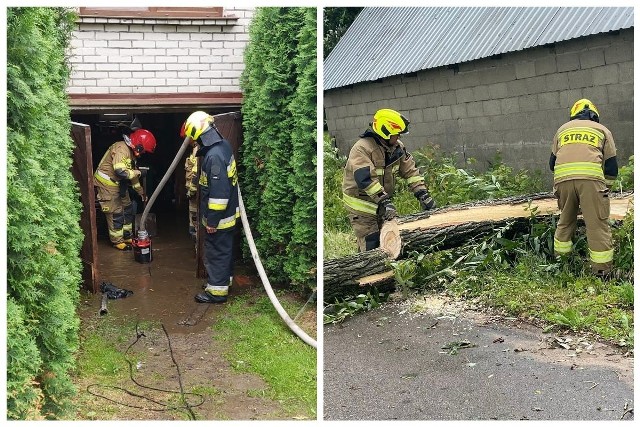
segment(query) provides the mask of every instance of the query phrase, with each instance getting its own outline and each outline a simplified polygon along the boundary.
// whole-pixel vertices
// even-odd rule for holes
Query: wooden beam
[[[76,111],[99,111],[116,107],[125,109],[129,111],[163,109],[171,108],[176,109],[188,109],[209,108],[217,106],[224,107],[234,106],[238,107],[242,105],[243,97],[241,92],[222,92],[218,93],[191,93],[169,94],[68,94],[69,106]]]

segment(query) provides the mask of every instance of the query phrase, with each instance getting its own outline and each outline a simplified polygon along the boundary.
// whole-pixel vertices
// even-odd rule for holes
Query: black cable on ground
[[[182,408],[155,400],[147,396],[135,393],[122,387],[99,384],[91,384],[86,387],[86,391],[90,394],[120,405],[132,408],[159,412],[163,412]],[[129,367],[129,375],[132,382],[140,388],[172,394],[179,394],[190,419],[195,420],[196,416],[192,408],[200,406],[205,402],[204,396],[198,393],[184,392],[180,370],[174,356],[169,336],[164,325],[161,325],[168,342],[170,354],[177,371],[180,391],[162,389],[141,384],[134,378],[133,371],[133,364],[126,356],[132,347],[139,341],[141,337],[146,337],[146,335],[138,330],[139,322],[135,325],[136,331],[136,339],[129,345],[124,353],[126,361]],[[160,408],[154,408],[123,403],[92,391],[96,387],[108,388],[121,391],[131,396],[146,400],[160,406]],[[187,399],[187,396],[198,396],[201,400],[195,404],[190,404]]]
[[[186,408],[190,415],[192,420],[197,419],[189,404],[185,396],[182,381],[180,369],[174,356],[170,338],[164,324],[161,324],[163,330],[167,339],[169,347],[171,358],[176,368],[180,390],[181,396]]]

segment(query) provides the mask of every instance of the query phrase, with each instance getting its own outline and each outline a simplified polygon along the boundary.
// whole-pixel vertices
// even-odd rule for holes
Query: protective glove
[[[390,200],[389,196],[385,196],[379,201],[377,211],[377,215],[379,222],[388,221],[396,217],[397,217],[397,211],[395,207]]]
[[[415,193],[415,197],[419,200],[421,207],[423,211],[431,210],[436,208],[436,204],[432,197],[430,195],[427,190],[421,190]]]

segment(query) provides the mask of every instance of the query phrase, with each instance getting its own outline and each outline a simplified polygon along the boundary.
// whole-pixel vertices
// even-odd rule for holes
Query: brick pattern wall
[[[243,52],[249,38],[248,27],[254,11],[248,8],[225,8],[225,15],[234,15],[239,19],[137,19],[86,17],[81,18],[71,42],[70,59],[72,73],[67,92],[71,94],[182,93],[240,92],[239,79],[244,68]]]
[[[346,154],[357,137],[368,125],[374,112],[380,108],[393,108],[405,114],[411,121],[410,133],[401,138],[411,151],[427,144],[436,144],[446,151],[458,153],[461,161],[470,157],[477,159],[479,168],[485,168],[499,150],[505,163],[518,168],[544,171],[549,179],[548,163],[553,135],[559,126],[568,121],[569,109],[576,100],[584,97],[594,101],[601,115],[601,122],[612,131],[618,148],[618,162],[625,165],[633,150],[633,29],[597,35],[507,54],[495,59],[483,59],[460,64],[458,69],[444,67],[329,91],[324,93],[324,110],[329,132],[336,140],[341,152]]]

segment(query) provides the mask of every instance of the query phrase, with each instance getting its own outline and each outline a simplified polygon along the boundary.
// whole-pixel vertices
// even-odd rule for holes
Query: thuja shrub
[[[246,209],[255,232],[256,244],[271,280],[277,283],[288,284],[301,291],[315,285],[316,231],[316,68],[316,13],[310,8],[274,8],[257,8],[249,30],[250,39],[245,52],[245,69],[242,75],[244,140],[241,149],[242,165],[240,179]]]
[[[70,172],[73,144],[70,135],[70,116],[65,91],[70,71],[64,57],[74,23],[73,12],[60,8],[7,8],[7,17],[7,273],[7,416],[11,419],[57,418],[68,410],[69,397],[75,392],[69,373],[74,366],[74,353],[77,349],[79,321],[75,309],[78,299],[81,267],[79,252],[83,236],[79,223],[81,206],[76,184]]]
[[[316,27],[316,11],[312,8],[301,9],[303,23],[297,36],[297,55],[293,60],[295,65],[298,84],[288,109],[294,120],[290,138],[292,143],[291,162],[293,172],[288,179],[288,184],[295,194],[293,209],[293,225],[292,238],[287,247],[287,258],[285,262],[285,271],[297,287],[311,286],[315,285],[316,269],[317,203],[317,179],[316,150],[317,145],[316,120],[316,88],[317,72],[316,49],[317,42]]]

